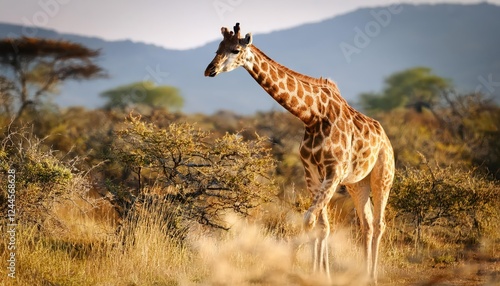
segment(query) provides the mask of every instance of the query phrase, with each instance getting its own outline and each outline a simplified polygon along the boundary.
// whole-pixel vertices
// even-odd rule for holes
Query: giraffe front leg
[[[304,228],[310,233],[313,246],[313,271],[322,273],[330,280],[328,244],[328,238],[330,231],[330,229],[327,212],[327,205],[336,190],[337,184],[334,187],[333,180],[324,180],[320,188],[316,189],[314,200],[312,206],[309,208],[304,216]]]
[[[330,279],[329,262],[328,239],[330,231],[330,227],[328,218],[327,209],[326,205],[321,211],[318,222],[319,234],[319,259],[318,261],[320,269],[320,272],[325,273],[328,279]]]
[[[317,219],[317,215],[314,213],[314,209],[311,209],[311,208],[305,213],[304,218],[304,229],[308,232],[313,231],[311,230],[315,227]]]
[[[304,214],[304,229],[309,237],[310,243],[312,246],[312,259],[313,263],[312,270],[314,273],[318,271],[319,264],[320,250],[320,241],[316,233],[315,229],[317,218],[316,214],[310,209]]]
[[[330,280],[329,260],[328,241],[330,230],[327,214],[327,210],[325,206],[321,211],[317,222],[311,230],[309,230],[310,240],[312,245],[313,273],[320,273],[325,275]]]

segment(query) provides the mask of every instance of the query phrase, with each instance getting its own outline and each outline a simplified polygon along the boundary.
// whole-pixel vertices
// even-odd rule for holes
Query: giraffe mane
[[[263,56],[266,60],[274,65],[275,65],[280,69],[293,76],[294,77],[298,80],[322,86],[328,86],[336,89],[337,88],[336,84],[332,81],[326,78],[320,77],[321,78],[316,78],[302,74],[291,69],[279,63],[272,59],[259,49],[256,46],[252,45],[251,47],[254,51]]]

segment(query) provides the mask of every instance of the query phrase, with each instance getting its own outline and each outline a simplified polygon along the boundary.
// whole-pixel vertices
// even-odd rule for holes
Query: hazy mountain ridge
[[[406,5],[383,7],[362,9],[317,23],[303,25],[298,27],[266,34],[254,34],[254,44],[276,61],[299,72],[317,77],[321,76],[330,78],[337,83],[344,97],[355,103],[360,92],[381,90],[384,78],[396,71],[416,66],[429,66],[439,75],[452,79],[458,88],[465,91],[479,90],[500,97],[500,7],[484,3],[473,5]],[[111,78],[85,82],[69,82],[61,88],[61,95],[55,98],[61,106],[82,105],[92,108],[103,104],[98,95],[102,91],[124,84],[147,79],[157,83],[178,86],[186,100],[185,111],[211,113],[219,109],[227,109],[241,113],[251,113],[257,110],[268,110],[278,105],[255,83],[243,68],[214,78],[204,78],[203,71],[214,55],[219,41],[212,42],[202,47],[183,51],[166,49],[153,45],[128,41],[106,41],[98,38],[64,34],[39,28],[29,31],[31,36],[71,40],[102,51],[99,62],[108,72]],[[13,34],[23,35],[23,27],[9,24],[0,24],[0,38]],[[243,33],[251,32],[251,28],[241,23]],[[349,53],[345,52],[350,45],[356,52]],[[225,23],[229,28],[235,23]]]

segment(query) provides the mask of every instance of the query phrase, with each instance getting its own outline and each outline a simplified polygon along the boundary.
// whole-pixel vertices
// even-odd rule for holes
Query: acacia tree
[[[442,92],[451,86],[449,80],[433,74],[430,68],[424,67],[415,67],[399,72],[397,72],[385,79],[385,87],[382,93],[364,93],[360,95],[361,100],[361,104],[366,111],[388,111],[400,107],[412,107],[419,111],[424,107],[431,108],[439,99]]]
[[[62,82],[70,79],[79,80],[96,78],[105,76],[103,69],[94,62],[99,55],[99,50],[92,50],[80,44],[67,41],[36,38],[24,37],[20,38],[8,38],[0,40],[0,82],[0,104],[9,117],[15,112],[15,119],[19,118],[29,105],[39,105],[43,97],[54,91],[55,87]]]

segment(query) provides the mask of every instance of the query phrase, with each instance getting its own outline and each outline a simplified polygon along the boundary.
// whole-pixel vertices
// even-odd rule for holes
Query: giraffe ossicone
[[[310,77],[294,71],[274,61],[253,45],[251,33],[241,37],[239,23],[235,24],[232,31],[224,27],[220,29],[224,39],[220,43],[214,58],[205,71],[205,76],[213,77],[223,72],[227,72],[239,67],[244,67],[265,91],[287,110],[305,123],[305,134],[299,150],[304,169],[307,187],[313,197],[313,203],[304,216],[304,228],[313,234],[313,270],[318,270],[329,277],[328,248],[328,239],[330,228],[327,212],[327,205],[340,185],[345,185],[355,204],[363,234],[366,271],[375,283],[377,278],[378,255],[381,238],[385,229],[384,214],[394,176],[394,156],[391,144],[385,132],[379,122],[363,114],[351,107],[341,95],[335,83],[327,79]]]

